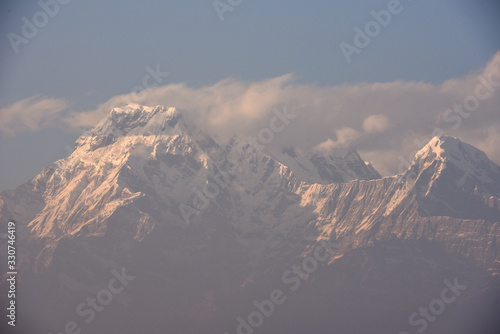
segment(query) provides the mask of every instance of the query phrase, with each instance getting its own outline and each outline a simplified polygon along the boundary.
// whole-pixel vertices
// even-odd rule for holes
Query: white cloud
[[[104,103],[94,110],[80,112],[76,111],[62,115],[62,121],[71,127],[87,127],[94,124],[108,113],[113,107],[131,102],[149,105],[175,106],[200,127],[219,137],[227,137],[233,134],[256,135],[261,128],[268,125],[274,107],[281,110],[285,105],[288,111],[297,115],[286,129],[277,135],[271,144],[280,147],[294,147],[303,151],[314,149],[333,150],[352,146],[357,149],[384,174],[396,173],[402,157],[407,160],[411,159],[410,154],[417,150],[431,138],[434,130],[439,127],[447,134],[459,137],[484,150],[500,164],[500,154],[496,145],[500,131],[500,86],[495,86],[487,99],[480,101],[478,108],[464,117],[455,111],[443,119],[443,113],[473,95],[480,84],[479,76],[500,84],[500,51],[485,67],[462,78],[451,79],[441,84],[399,81],[386,83],[368,83],[323,87],[310,84],[296,84],[293,74],[256,82],[246,82],[233,79],[227,79],[209,86],[195,88],[182,84],[172,84],[147,90],[139,94],[132,93],[115,97]],[[8,108],[1,109],[2,114],[7,110],[7,118],[0,116],[0,130],[8,131],[6,124],[18,123],[18,128],[36,130],[40,128],[38,122],[28,118],[29,113],[22,107],[28,105],[30,110],[39,113],[39,120],[47,124],[66,107],[61,100],[47,99],[54,108],[41,108],[41,113],[33,101],[23,100]],[[457,116],[461,121],[458,127]]]
[[[380,115],[372,115],[367,117],[363,122],[362,126],[364,130],[368,133],[373,133],[382,132],[386,131],[389,127],[389,120],[387,116],[382,114],[378,114]]]
[[[336,143],[330,138],[328,138],[328,139],[321,143],[315,146],[313,149],[316,152],[323,153],[327,153],[334,149],[336,147]]]
[[[63,111],[67,109],[68,105],[64,100],[51,98],[44,98],[39,95],[33,96],[17,102],[7,107],[0,108],[0,131],[7,135],[12,136],[25,131],[37,131],[44,128],[52,126]]]
[[[361,136],[360,132],[354,129],[349,127],[344,127],[346,128],[339,129],[335,131],[336,135],[336,141],[329,138],[325,141],[317,145],[313,149],[314,151],[324,153],[331,153],[337,149],[340,150],[344,150],[352,146],[355,141]]]

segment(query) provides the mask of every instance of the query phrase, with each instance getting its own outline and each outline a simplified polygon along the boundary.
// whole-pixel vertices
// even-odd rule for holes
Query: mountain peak
[[[174,128],[182,117],[182,115],[177,109],[172,107],[168,108],[159,105],[154,107],[144,106],[136,104],[130,104],[124,107],[117,107],[112,109],[107,116],[94,127],[81,136],[75,143],[75,149],[87,145],[92,150],[114,143],[118,138],[128,136],[146,136],[152,133],[157,133],[166,129],[167,127]]]
[[[114,118],[122,116],[131,115],[139,115],[137,114],[153,116],[155,114],[160,112],[164,112],[170,115],[178,115],[179,111],[175,107],[171,107],[167,108],[161,105],[154,106],[148,106],[132,103],[122,107],[116,107],[111,110],[108,115],[108,118]]]
[[[152,118],[158,114],[164,114],[166,118],[173,119],[178,119],[181,115],[179,111],[174,107],[167,108],[160,105],[153,107],[134,104],[130,104],[126,106],[113,108],[103,122],[109,121],[116,126],[123,128],[132,128],[138,125],[144,125]]]
[[[482,188],[483,192],[496,195],[500,195],[498,191],[500,188],[500,167],[490,160],[486,154],[481,150],[454,137],[448,136],[439,136],[431,139],[415,156],[412,168],[413,170],[417,169],[421,175],[431,175],[434,180],[440,178],[453,181],[457,189],[466,189]],[[435,183],[430,180],[429,185]]]
[[[455,137],[442,135],[444,136],[437,136],[431,139],[428,144],[424,146],[421,150],[416,153],[414,160],[422,163],[425,165],[431,163],[435,160],[438,160],[444,163],[451,163],[462,169],[485,169],[497,171],[499,167],[495,163],[491,161],[485,153],[479,149],[462,141]]]

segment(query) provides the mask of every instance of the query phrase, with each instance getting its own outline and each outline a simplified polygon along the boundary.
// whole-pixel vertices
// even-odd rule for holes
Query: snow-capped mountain
[[[434,138],[423,148],[415,155],[414,167],[422,170],[430,168],[436,179],[441,178],[453,179],[456,190],[468,192],[478,187],[477,191],[486,194],[490,194],[496,196],[500,196],[500,167],[490,160],[485,153],[466,143],[462,142],[456,138],[446,136]],[[430,182],[431,187],[434,182]]]
[[[72,155],[49,166],[26,184],[0,194],[0,224],[13,219],[18,224],[19,271],[26,273],[23,288],[27,291],[43,295],[53,307],[45,308],[34,303],[24,306],[27,313],[37,307],[46,319],[68,320],[81,297],[93,295],[106,284],[111,270],[125,267],[139,278],[127,290],[134,303],[120,302],[119,312],[89,324],[92,333],[104,333],[118,326],[123,333],[163,333],[167,327],[173,333],[235,331],[237,315],[248,314],[254,298],[269,298],[268,292],[285,283],[280,277],[292,265],[315,253],[317,247],[327,243],[335,247],[311,281],[285,306],[286,310],[269,320],[262,333],[297,333],[325,327],[348,333],[376,324],[381,332],[400,329],[398,321],[386,321],[395,313],[401,312],[402,325],[407,325],[407,312],[433,298],[434,288],[452,275],[468,279],[469,306],[477,302],[479,293],[496,285],[489,281],[500,274],[500,169],[481,151],[455,138],[446,136],[433,138],[416,156],[410,168],[402,174],[383,178],[354,151],[328,154],[311,153],[302,155],[292,149],[266,153],[246,144],[245,138],[235,137],[225,144],[192,126],[176,108],[131,106],[112,109],[107,117],[77,140]],[[356,324],[345,323],[345,312],[359,312],[360,322]],[[305,312],[300,305],[321,305],[319,314]],[[137,319],[136,312],[146,315]]]
[[[453,137],[444,136],[434,138],[416,154],[415,159],[407,175],[419,174],[419,180],[417,186],[419,190],[419,200],[426,203],[422,207],[420,214],[450,216],[467,219],[481,218],[493,221],[500,221],[500,216],[498,212],[498,197],[500,197],[500,167],[490,160],[485,153]]]

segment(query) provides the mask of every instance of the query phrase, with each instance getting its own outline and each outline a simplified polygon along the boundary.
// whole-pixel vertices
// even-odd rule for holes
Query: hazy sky
[[[128,94],[139,87],[159,85],[133,101],[148,104],[163,104],[185,108],[215,132],[235,131],[250,135],[264,125],[272,108],[285,106],[301,116],[273,144],[279,146],[296,146],[305,150],[319,146],[333,149],[346,146],[354,146],[384,174],[396,173],[402,157],[406,159],[419,146],[415,142],[428,140],[436,126],[486,151],[496,162],[500,162],[500,152],[496,144],[500,138],[500,87],[495,87],[469,111],[448,113],[445,121],[441,115],[456,104],[473,103],[468,97],[479,91],[483,97],[488,91],[478,77],[500,83],[500,3],[496,0],[401,0],[399,7],[387,0],[357,1],[294,1],[220,0],[219,7],[232,10],[217,13],[212,0],[170,1],[150,1],[115,0],[103,1],[59,0],[57,7],[45,6],[51,15],[40,14],[42,7],[38,1],[3,1],[0,6],[0,191],[24,182],[50,163],[67,155],[68,149],[84,128],[93,124],[114,106],[113,96]],[[371,30],[371,42],[359,46],[348,63],[340,47],[342,41],[355,47],[355,26],[365,30],[365,25],[374,19],[371,12],[387,9],[389,5],[396,12],[380,31]],[[46,5],[55,1],[42,0]]]

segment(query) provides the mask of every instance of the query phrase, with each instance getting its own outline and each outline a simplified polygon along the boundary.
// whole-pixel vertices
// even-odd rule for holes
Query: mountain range
[[[289,148],[276,152],[257,148],[239,135],[224,141],[202,132],[176,108],[133,105],[113,109],[103,120],[76,140],[73,154],[50,165],[27,183],[0,193],[0,224],[16,221],[18,259],[19,321],[27,332],[64,332],[65,324],[74,320],[85,333],[308,333],[497,333],[496,320],[500,310],[500,169],[484,152],[451,136],[434,137],[415,156],[411,166],[401,174],[383,177],[354,150],[327,152],[301,152]],[[113,275],[124,270],[135,279],[89,322],[76,311],[79,304],[105,288]],[[419,308],[430,307],[448,285],[467,286],[456,294],[456,302],[443,304],[447,309],[423,316]],[[271,311],[262,301],[275,300]],[[0,239],[1,247],[6,248],[7,239]],[[2,294],[7,283],[4,276]]]

